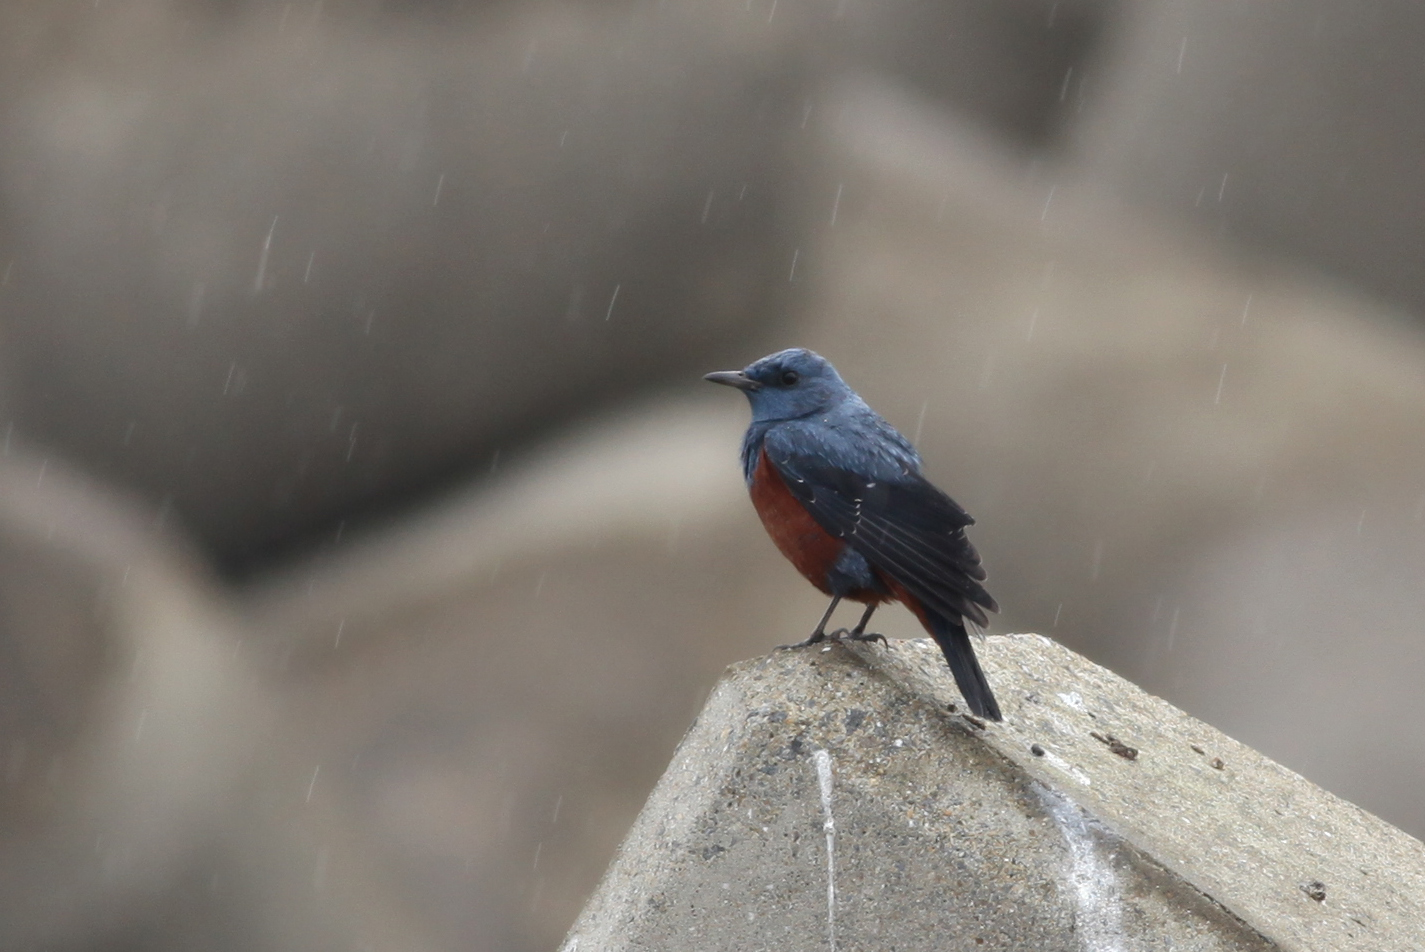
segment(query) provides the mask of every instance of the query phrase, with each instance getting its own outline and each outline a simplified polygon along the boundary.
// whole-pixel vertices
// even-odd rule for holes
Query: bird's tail
[[[983,671],[976,657],[963,620],[931,615],[928,619],[927,627],[944,654],[958,687],[971,711],[976,715],[995,721],[1002,721],[1002,715]]]

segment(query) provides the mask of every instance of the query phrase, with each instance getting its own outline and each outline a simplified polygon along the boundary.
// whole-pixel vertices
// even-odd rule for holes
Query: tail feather
[[[932,615],[927,618],[927,627],[944,654],[959,689],[972,712],[979,716],[995,721],[1004,720],[986,677],[975,655],[969,636],[962,619],[951,619]]]

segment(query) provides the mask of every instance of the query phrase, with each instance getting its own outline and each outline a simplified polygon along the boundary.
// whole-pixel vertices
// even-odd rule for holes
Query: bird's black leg
[[[844,635],[848,640],[861,641],[878,641],[887,644],[887,640],[883,634],[875,633],[866,634],[865,629],[871,617],[878,606],[874,603],[868,605],[856,627]]]
[[[800,648],[821,642],[826,639],[825,627],[835,609],[841,600],[841,596],[834,596],[828,608],[822,617],[814,632],[804,641],[794,644],[777,646],[782,649]]]

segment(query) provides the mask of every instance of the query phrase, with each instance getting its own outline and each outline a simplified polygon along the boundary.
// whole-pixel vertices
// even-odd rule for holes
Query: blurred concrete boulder
[[[1055,151],[1065,133],[1074,127],[1083,103],[1083,77],[1098,59],[1103,40],[1117,29],[1120,5],[1116,0],[837,0],[830,4],[792,2],[789,7],[829,10],[829,15],[807,17],[821,63],[833,65],[836,71],[866,73],[893,81],[962,122],[998,136],[1014,147]],[[787,10],[787,0],[778,0],[777,10]],[[757,5],[773,6],[769,0],[756,0]]]
[[[225,567],[239,572],[345,531],[342,525],[487,468],[530,434],[702,366],[754,328],[782,318],[808,224],[826,210],[803,190],[820,162],[808,125],[825,118],[824,77],[850,70],[887,73],[1023,146],[1051,143],[1078,100],[1059,94],[1063,76],[1091,54],[1114,5],[1098,0],[928,3],[803,0],[458,2],[454,0],[145,0],[99,3],[9,3],[0,13],[0,314],[15,390],[15,422],[31,437],[180,514]]]
[[[1225,4],[1209,0],[1157,0],[1124,5],[1110,24],[1101,54],[1090,67],[1081,122],[1066,129],[1075,164],[1105,194],[1235,243],[1310,265],[1417,314],[1425,310],[1425,277],[1418,265],[1422,227],[1418,157],[1425,148],[1425,77],[1418,66],[1425,9],[1416,4],[1379,0],[1344,5],[1323,0],[1284,4],[1261,0]]]
[[[230,952],[285,949],[416,950],[434,948],[373,870],[340,799],[318,786],[317,766],[300,726],[282,722],[278,695],[245,656],[248,639],[241,623],[181,538],[125,501],[55,462],[11,446],[0,463],[0,824],[0,949],[212,949]]]
[[[5,948],[67,948],[96,934],[121,935],[147,915],[213,843],[217,821],[232,808],[234,789],[268,722],[253,681],[233,659],[234,628],[212,599],[183,549],[110,496],[47,460],[12,453],[0,466],[0,648],[5,654],[0,695],[5,771],[0,842],[0,944]]]
[[[487,6],[441,19],[396,9],[372,18],[338,4],[143,3],[24,5],[2,14],[19,62],[6,66],[0,172],[3,201],[0,307],[21,430],[103,474],[169,503],[228,564],[244,564],[370,502],[423,487],[464,467],[486,468],[500,446],[532,427],[669,375],[774,312],[793,256],[796,187],[786,161],[804,106],[805,64],[778,26],[743,14],[741,4],[607,7],[557,3]]]

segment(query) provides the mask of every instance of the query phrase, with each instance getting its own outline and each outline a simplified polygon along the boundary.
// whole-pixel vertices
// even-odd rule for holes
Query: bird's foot
[[[840,628],[824,636],[833,641],[851,641],[870,642],[879,641],[884,644],[888,644],[886,637],[879,633],[867,633],[863,631]]]
[[[828,636],[824,631],[818,630],[802,642],[791,644],[777,645],[778,650],[785,650],[796,649],[810,646],[827,640]]]
[[[832,633],[829,637],[839,641],[879,642],[888,645],[888,641],[884,635],[879,633],[868,633],[861,630],[850,630],[842,628]]]

